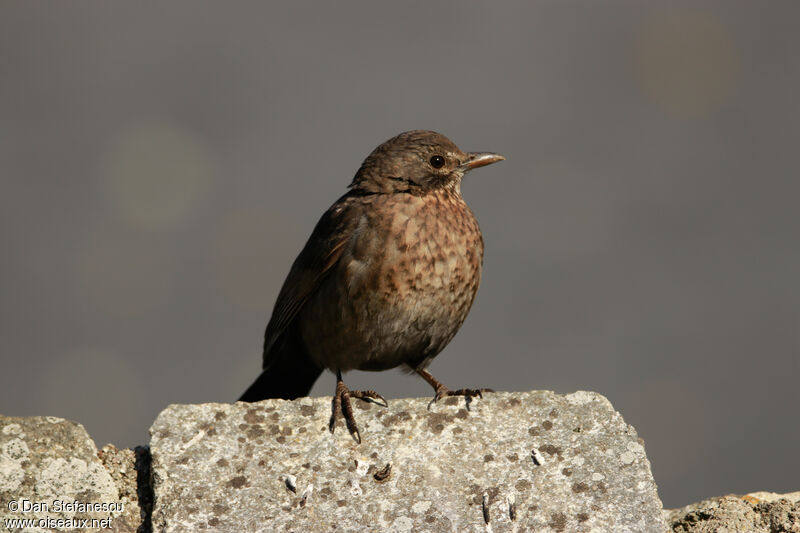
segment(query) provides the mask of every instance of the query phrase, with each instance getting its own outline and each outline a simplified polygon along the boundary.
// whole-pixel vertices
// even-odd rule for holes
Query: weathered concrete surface
[[[764,533],[800,533],[800,492],[781,494],[766,492],[758,492],[740,496],[726,496],[702,501],[679,509],[664,510],[665,520],[674,533],[716,533],[731,532]]]
[[[356,445],[340,421],[333,436],[328,432],[331,398],[306,398],[291,402],[277,400],[250,404],[172,405],[161,413],[150,430],[154,490],[153,531],[404,531],[425,532],[478,531],[665,532],[661,506],[642,443],[605,398],[595,393],[580,392],[564,396],[549,392],[489,393],[465,410],[463,399],[445,399],[428,411],[425,399],[392,400],[387,408],[355,401],[356,415],[364,442]]]
[[[82,425],[55,417],[35,417],[15,418],[0,415],[0,531],[43,531],[66,530],[134,532],[141,522],[136,501],[136,473],[133,467],[133,451],[105,447],[102,461],[94,444]],[[32,520],[29,524],[8,522],[15,519]],[[104,466],[104,461],[114,469],[113,473]],[[92,523],[93,518],[97,527],[81,527]]]

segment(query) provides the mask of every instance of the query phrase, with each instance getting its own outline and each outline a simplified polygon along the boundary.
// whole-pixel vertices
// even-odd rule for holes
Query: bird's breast
[[[476,219],[461,197],[449,194],[440,194],[422,197],[398,198],[394,206],[386,235],[382,252],[378,257],[380,266],[375,288],[387,301],[409,299],[413,303],[418,299],[434,299],[450,300],[449,293],[469,292],[473,286],[477,289],[482,261],[483,243]]]
[[[461,197],[447,194],[421,197],[398,195],[389,198],[387,207],[373,212],[382,216],[365,216],[365,233],[376,236],[373,243],[366,242],[363,249],[356,247],[352,259],[347,266],[352,288],[350,301],[362,310],[362,325],[379,351],[391,351],[392,347],[403,345],[396,357],[406,359],[418,356],[422,359],[436,354],[451,340],[466,317],[476,294],[480,280],[483,252],[483,242],[477,221]]]
[[[466,317],[476,294],[480,280],[483,251],[483,242],[477,221],[460,196],[450,194],[419,196],[397,194],[372,198],[368,209],[363,209],[333,275],[328,277],[306,312],[316,314],[315,327],[324,328],[326,342],[318,345],[314,351],[319,362],[330,368],[378,370],[425,361],[439,353],[453,337]]]

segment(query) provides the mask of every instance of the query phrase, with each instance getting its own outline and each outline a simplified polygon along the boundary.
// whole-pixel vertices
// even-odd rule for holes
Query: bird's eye
[[[444,166],[445,162],[445,158],[440,155],[435,155],[430,158],[430,163],[434,168],[438,169]]]

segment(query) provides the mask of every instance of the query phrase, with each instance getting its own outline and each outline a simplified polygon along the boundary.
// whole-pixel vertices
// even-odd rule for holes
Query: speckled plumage
[[[483,256],[483,241],[477,220],[462,198],[460,186],[465,171],[503,159],[492,153],[465,153],[440,133],[418,130],[400,134],[377,147],[363,162],[346,192],[321,218],[305,246],[294,263],[281,290],[265,334],[263,374],[241,399],[248,402],[271,397],[293,398],[307,394],[320,372],[326,368],[338,374],[351,369],[382,370],[404,365],[421,374],[440,393],[448,391],[423,369],[451,340],[467,316],[479,286]]]
[[[300,312],[301,333],[311,356],[319,366],[335,370],[383,370],[406,364],[413,368],[424,366],[448,344],[464,321],[476,294],[480,280],[483,251],[483,242],[477,221],[457,191],[440,189],[424,195],[398,194],[366,196],[346,195],[331,208],[332,216],[343,216],[357,221],[351,237],[344,246],[340,259]]]

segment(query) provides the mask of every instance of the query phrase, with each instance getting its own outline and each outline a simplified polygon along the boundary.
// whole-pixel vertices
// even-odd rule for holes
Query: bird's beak
[[[465,162],[460,165],[460,167],[464,172],[500,161],[505,160],[504,156],[495,153],[487,152],[471,152],[466,154],[468,156]]]

